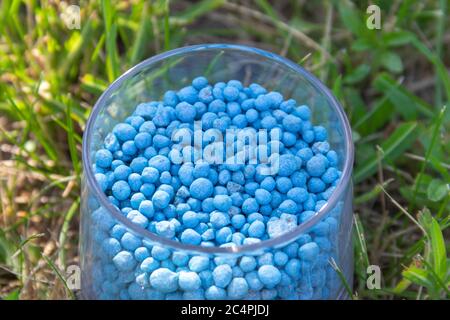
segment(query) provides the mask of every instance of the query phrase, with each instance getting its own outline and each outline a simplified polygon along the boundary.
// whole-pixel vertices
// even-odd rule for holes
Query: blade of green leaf
[[[354,296],[351,288],[347,280],[347,278],[344,274],[342,270],[333,258],[331,258],[328,262],[337,274],[348,295],[352,300],[356,297]]]
[[[199,17],[219,7],[225,3],[225,0],[204,0],[192,5],[188,6],[188,9],[187,9],[171,19],[174,19],[176,21],[170,21],[170,25],[176,24],[180,25],[184,25],[189,24],[193,22]]]
[[[335,2],[342,21],[345,26],[355,35],[360,35],[363,31],[363,30],[367,29],[363,22],[359,11],[355,7],[353,3],[347,0],[343,1],[337,1]]]
[[[72,300],[74,300],[76,299],[75,295],[69,287],[65,279],[58,268],[56,266],[51,259],[42,253],[41,255],[42,257],[53,271],[54,271],[58,278],[60,279],[64,286],[68,295],[69,295]]]
[[[425,161],[422,163],[419,174],[418,175],[416,180],[417,182],[414,189],[413,199],[410,204],[411,209],[415,206],[416,198],[422,177],[425,171],[428,161],[429,158],[432,153],[434,146],[438,136],[439,130],[440,129],[443,122],[444,117],[446,109],[445,105],[441,110],[439,114],[437,116],[434,122],[434,127],[432,135],[431,141],[426,151],[425,157]]]
[[[25,108],[26,113],[18,110],[20,109],[15,102],[11,97],[7,91],[7,99],[10,103],[13,108],[18,111],[19,114],[23,114],[27,123],[30,127],[40,144],[42,145],[50,159],[57,162],[58,157],[56,147],[50,137],[49,137],[47,132],[42,129],[41,123],[38,119],[33,109],[33,106],[26,103]]]
[[[77,39],[71,43],[73,43],[66,54],[67,55],[65,59],[61,59],[60,63],[61,63],[59,70],[59,79],[65,79],[70,69],[76,62],[82,54],[83,50],[89,43],[94,35],[92,23],[93,19],[87,19],[86,23],[84,23],[82,29],[81,34],[75,33],[71,36]],[[69,41],[66,42],[70,43]]]
[[[388,121],[392,118],[393,109],[392,105],[388,100],[387,96],[383,96],[380,100],[375,102],[375,103],[369,111],[363,114],[353,126],[354,129],[358,131],[361,135],[365,136],[370,134],[374,132],[381,127]]]
[[[392,161],[396,159],[402,152],[409,148],[412,142],[417,125],[417,122],[407,122],[399,125],[392,135],[385,141],[381,144],[381,148],[383,152],[382,160],[388,160]],[[354,178],[355,183],[359,183],[359,182],[375,173],[377,169],[377,158],[373,156],[370,160],[357,167],[355,171]]]
[[[447,10],[447,0],[440,0],[439,3],[440,9],[440,13],[438,21],[436,24],[436,30],[437,28],[436,34],[437,34],[435,38],[436,56],[438,59],[442,59],[443,47],[444,43],[443,38],[444,34],[448,15]],[[442,105],[442,86],[440,77],[438,75],[438,70],[435,64],[436,79],[435,94],[435,101],[436,105]]]
[[[133,46],[131,50],[131,65],[135,65],[143,56],[143,50],[147,41],[148,41],[147,36],[148,36],[147,31],[149,27],[148,10],[148,4],[146,1],[143,6],[140,20],[139,29],[136,36],[134,43],[133,41]]]
[[[447,256],[445,243],[443,235],[440,227],[437,221],[433,217],[431,223],[429,230],[429,234],[431,242],[432,251],[431,254],[432,254],[433,268],[435,272],[441,280],[445,281],[448,270],[447,269]]]
[[[403,277],[408,280],[420,286],[423,286],[427,288],[433,288],[433,283],[434,282],[430,281],[429,276],[427,271],[414,266],[411,266],[402,272]]]
[[[354,239],[357,241],[354,241],[355,245],[355,254],[357,258],[361,262],[363,267],[365,271],[369,265],[369,260],[367,252],[367,248],[364,233],[363,226],[359,217],[359,215],[355,214],[354,217],[354,223],[355,227],[354,232]]]
[[[441,201],[446,195],[450,194],[450,188],[448,184],[439,179],[433,179],[429,185],[428,184],[427,192],[427,196],[429,200],[436,202]]]
[[[389,99],[396,109],[398,113],[402,115],[404,119],[408,120],[412,120],[417,118],[417,111],[428,117],[432,117],[434,115],[433,108],[421,99],[414,95],[409,92],[399,84],[389,75],[385,73],[381,73],[374,81],[374,86],[381,92],[385,93],[385,96]]]
[[[164,47],[166,51],[169,50],[170,50],[171,44],[170,25],[169,19],[170,15],[170,13],[169,0],[165,0],[164,7],[165,5],[164,12]]]
[[[117,78],[119,74],[118,55],[116,43],[117,43],[117,26],[115,14],[115,11],[110,1],[106,0],[102,0],[102,11],[103,15],[106,38],[106,65],[108,77],[109,81],[111,82]]]
[[[353,84],[357,83],[361,81],[368,76],[371,70],[371,67],[367,64],[361,64],[344,77],[344,82],[347,84]]]
[[[278,16],[277,12],[273,9],[272,5],[266,0],[255,0],[256,4],[269,16],[273,19],[279,19]]]
[[[401,59],[399,55],[391,51],[387,51],[387,52],[381,54],[380,58],[381,62],[381,63],[385,68],[394,73],[400,73],[403,69],[403,64]]]
[[[12,291],[9,294],[2,298],[4,300],[19,300],[20,289],[16,289]]]
[[[76,137],[75,139],[76,134],[74,130],[72,116],[71,118],[72,108],[72,101],[69,96],[69,98],[67,102],[66,101],[67,109],[66,118],[67,132],[67,136],[70,154],[74,170],[78,178],[80,176],[81,170],[79,158],[78,153],[76,146]]]
[[[81,81],[81,85],[83,89],[89,92],[98,96],[99,96],[105,91],[109,84],[104,81],[104,80],[94,76],[94,75],[89,73],[82,76]]]
[[[63,267],[67,266],[66,265],[66,251],[65,244],[67,237],[67,233],[69,229],[69,225],[72,219],[77,212],[78,207],[80,202],[80,198],[78,197],[72,204],[67,213],[64,219],[63,225],[59,236],[59,252],[58,257],[59,265]]]
[[[357,204],[363,204],[374,199],[375,198],[381,193],[383,189],[381,188],[387,188],[387,186],[395,179],[390,179],[385,181],[384,181],[382,185],[378,184],[368,191],[354,198],[354,203]]]
[[[420,211],[418,218],[419,223],[422,225],[426,232],[426,236],[429,242],[427,243],[428,245],[426,255],[426,259],[422,262],[426,263],[431,264],[430,266],[436,278],[438,278],[438,282],[442,283],[446,282],[447,272],[448,274],[447,265],[447,256],[444,238],[441,227],[437,221],[432,215],[430,211],[426,208]]]
[[[415,35],[411,34],[411,41],[414,46],[423,54],[427,57],[430,62],[434,65],[439,76],[444,86],[447,97],[447,100],[450,100],[450,75],[442,61],[433,52],[429,50],[427,46],[418,39]]]

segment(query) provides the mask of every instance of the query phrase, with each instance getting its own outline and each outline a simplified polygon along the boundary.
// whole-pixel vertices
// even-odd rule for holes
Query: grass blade
[[[429,232],[431,243],[432,251],[433,265],[435,273],[440,277],[438,278],[445,280],[448,271],[447,268],[447,256],[445,243],[441,229],[437,221],[433,217]]]
[[[78,207],[80,202],[80,198],[77,198],[73,203],[69,209],[64,219],[64,220],[59,237],[59,252],[58,257],[59,265],[63,268],[65,268],[66,254],[65,244],[67,237],[67,233],[69,229],[69,225],[72,219],[77,212]]]
[[[146,42],[148,41],[147,36],[147,31],[149,27],[148,10],[148,4],[144,3],[143,7],[138,31],[132,48],[131,55],[131,65],[135,65],[136,63],[140,61],[143,56],[143,52]]]
[[[394,133],[384,142],[380,145],[383,152],[381,160],[393,160],[397,157],[404,151],[410,147],[417,125],[417,122],[407,122],[409,123],[404,123],[398,126]],[[371,159],[360,166],[357,167],[355,171],[354,178],[355,183],[359,183],[364,179],[372,175],[376,172],[377,168],[377,157],[372,157]]]
[[[331,266],[335,271],[338,275],[347,293],[352,300],[355,298],[355,297],[349,284],[346,277],[341,269],[333,258],[331,258],[331,259],[329,262]]]
[[[366,268],[370,265],[369,260],[367,253],[367,249],[363,228],[359,215],[355,214],[354,217],[355,232],[357,240],[358,246],[360,248],[359,252],[360,254],[361,260]]]
[[[82,29],[81,34],[75,33],[71,36],[77,40],[75,41],[67,41],[72,44],[68,51],[66,59],[61,59],[61,65],[59,69],[59,79],[66,79],[67,75],[72,67],[76,64],[76,62],[81,56],[84,50],[88,45],[92,38],[94,34],[93,35],[92,19],[85,19],[87,20]]]
[[[68,295],[69,295],[72,300],[74,300],[76,299],[75,295],[70,288],[69,288],[65,279],[56,265],[51,261],[49,257],[48,257],[42,253],[41,255],[48,265],[55,273],[59,279],[60,279],[64,286]]]
[[[195,21],[199,17],[223,5],[227,1],[223,0],[203,0],[195,4],[191,5],[184,11],[180,14],[175,17],[175,21],[171,22],[178,22],[178,24],[184,25],[189,24]]]
[[[433,288],[433,283],[430,281],[427,270],[422,269],[415,266],[411,266],[402,272],[402,276],[406,279],[418,285],[423,286],[427,288]]]
[[[116,45],[117,41],[117,26],[115,12],[110,1],[106,0],[102,0],[102,11],[103,15],[106,38],[106,43],[105,41],[106,49],[106,66],[108,78],[110,82],[116,79],[119,75],[118,53]]]
[[[450,100],[450,76],[447,69],[443,63],[433,52],[428,49],[426,45],[421,42],[415,35],[411,34],[412,43],[435,67],[438,75],[444,86],[445,91],[447,96],[447,100]]]
[[[75,139],[76,134],[73,127],[73,122],[71,116],[72,101],[69,96],[69,98],[66,104],[67,106],[66,120],[67,128],[67,136],[70,154],[74,170],[78,178],[80,175],[81,170],[80,166],[80,163],[78,153],[76,146],[76,137]]]
[[[398,113],[402,115],[404,119],[408,120],[412,120],[417,118],[417,111],[428,117],[432,117],[434,115],[433,108],[424,101],[410,93],[395,81],[392,77],[385,73],[378,75],[374,82],[374,86],[381,92],[384,92],[396,109]]]
[[[166,51],[170,50],[171,44],[170,27],[170,23],[169,21],[170,15],[169,0],[165,0],[164,20],[164,48]]]
[[[418,191],[426,166],[428,162],[438,136],[439,130],[441,127],[444,117],[446,109],[445,105],[441,110],[435,122],[435,126],[433,130],[431,142],[426,152],[425,159],[425,160],[422,164],[420,171],[417,177],[417,182],[415,186],[414,191],[413,199],[411,203],[411,207],[415,206],[416,199]]]
[[[419,218],[419,222],[423,227],[426,231],[426,235],[429,241],[429,249],[427,253],[427,258],[429,255],[431,262],[432,268],[437,277],[442,281],[445,282],[446,280],[448,270],[447,269],[447,256],[445,244],[442,231],[440,226],[438,222],[432,216],[429,210],[425,208],[425,209],[420,212]]]

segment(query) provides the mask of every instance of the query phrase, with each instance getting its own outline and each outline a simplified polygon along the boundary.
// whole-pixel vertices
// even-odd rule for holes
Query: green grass
[[[0,241],[0,297],[7,299],[25,299],[74,298],[67,287],[62,266],[78,263],[78,234],[81,160],[81,136],[93,104],[110,82],[137,62],[163,51],[189,44],[209,42],[231,42],[252,45],[284,55],[314,73],[330,87],[343,105],[352,125],[356,154],[354,173],[354,209],[355,285],[351,290],[355,299],[446,299],[450,297],[449,255],[450,167],[450,74],[449,1],[375,1],[381,8],[382,30],[369,30],[365,25],[367,1],[242,1],[208,0],[198,1],[170,0],[120,2],[116,1],[81,1],[81,30],[69,30],[59,16],[63,9],[57,2],[5,0],[0,5]],[[367,290],[367,265],[378,264],[383,274],[381,290]]]

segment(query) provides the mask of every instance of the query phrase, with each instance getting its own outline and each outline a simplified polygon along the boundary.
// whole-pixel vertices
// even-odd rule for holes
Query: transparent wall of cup
[[[341,171],[344,165],[347,148],[353,142],[344,140],[344,124],[339,119],[331,101],[319,90],[311,79],[272,57],[255,51],[223,47],[187,49],[140,66],[126,75],[121,83],[108,89],[91,128],[84,134],[89,135],[90,144],[83,149],[92,155],[100,148],[105,137],[115,125],[130,115],[139,103],[162,99],[165,91],[178,89],[189,84],[196,76],[205,75],[211,83],[236,79],[246,84],[258,83],[270,90],[278,91],[286,98],[293,98],[300,104],[307,104],[312,110],[312,122],[326,127],[331,148],[338,152]],[[287,275],[282,266],[278,267],[283,275],[282,282],[275,288],[251,287],[247,296],[235,298],[317,299],[336,299],[345,297],[342,282],[329,263],[333,259],[342,270],[347,281],[351,286],[353,261],[351,239],[352,217],[352,188],[349,182],[343,190],[336,205],[317,223],[303,234],[289,243],[280,243],[275,247],[269,247],[250,253],[263,263],[279,250],[298,260],[297,274]],[[111,214],[99,201],[101,195],[96,193],[86,177],[93,174],[85,166],[92,166],[83,154],[84,173],[82,192],[82,218],[80,240],[82,271],[82,297],[90,299],[186,299],[195,298],[192,292],[184,292],[179,289],[173,292],[159,292],[149,285],[151,270],[144,272],[137,260],[130,270],[119,271],[104,248],[104,241],[112,236],[113,227],[118,224],[126,227]],[[162,264],[177,273],[190,266],[176,266],[168,262],[175,252],[191,257],[202,254],[161,246],[142,235],[127,229],[141,239],[141,245],[151,252],[154,246],[161,247],[168,251],[168,260]],[[321,250],[313,261],[302,261],[297,255],[298,247],[309,241],[315,241]],[[232,266],[237,265],[244,254],[236,253],[232,255],[205,255],[210,261],[210,269],[219,263],[228,263]],[[211,285],[206,270],[202,276],[202,285]]]

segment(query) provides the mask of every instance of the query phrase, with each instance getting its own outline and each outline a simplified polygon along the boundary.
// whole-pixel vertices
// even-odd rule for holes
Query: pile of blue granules
[[[327,129],[311,122],[311,111],[308,107],[254,83],[246,87],[238,80],[209,84],[205,77],[196,77],[192,84],[177,91],[166,91],[162,100],[138,104],[131,115],[106,135],[102,148],[95,152],[94,165],[95,178],[111,203],[132,222],[162,237],[201,247],[241,246],[279,237],[314,216],[330,197],[341,176],[338,156],[327,141]],[[91,213],[93,239],[91,283],[95,296],[101,299],[321,299],[334,298],[340,285],[337,275],[330,265],[330,258],[336,258],[341,209],[337,207],[309,230],[290,243],[246,254],[210,255],[169,248],[134,233],[115,220],[105,208],[100,207]],[[234,140],[227,139],[229,131],[234,133]],[[257,136],[253,146],[247,142]],[[260,158],[265,152],[267,162]]]

